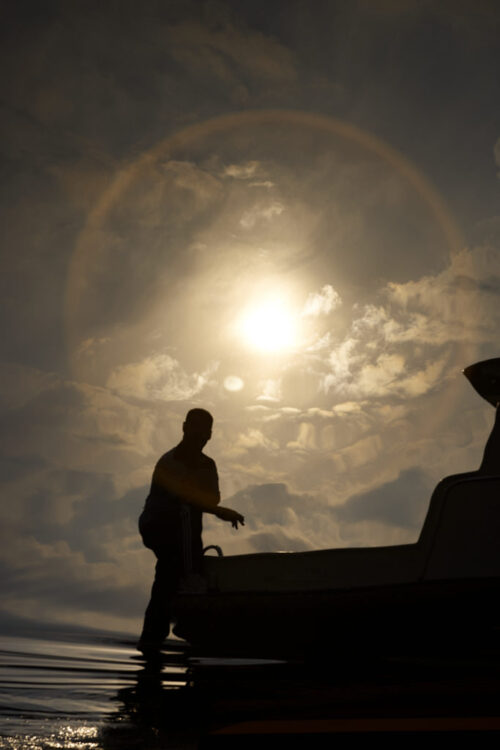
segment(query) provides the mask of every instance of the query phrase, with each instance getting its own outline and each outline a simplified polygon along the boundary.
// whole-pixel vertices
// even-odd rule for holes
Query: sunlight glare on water
[[[46,735],[41,734],[10,737],[0,737],[1,747],[10,748],[14,750],[38,750],[56,748],[65,748],[65,750],[92,750],[101,746],[98,741],[99,730],[97,726],[83,725],[71,725],[65,724],[58,729]]]
[[[42,634],[35,628],[24,636],[13,629],[14,634],[0,636],[0,748],[12,750],[43,750],[61,748],[68,750],[155,750],[166,747],[193,750],[213,717],[208,705],[222,688],[232,691],[230,678],[242,673],[244,686],[247,679],[261,681],[263,669],[267,678],[287,664],[278,659],[220,657],[194,652],[183,641],[167,639],[160,657],[146,661],[135,648],[135,641],[124,635],[73,630]]]
[[[41,750],[47,748],[61,748],[79,750],[92,750],[109,745],[111,736],[112,747],[128,747],[132,734],[137,733],[136,720],[136,696],[145,691],[148,697],[159,700],[166,690],[176,690],[185,685],[187,668],[183,661],[183,655],[179,648],[165,654],[165,662],[151,674],[133,645],[107,634],[90,636],[85,632],[82,637],[75,636],[50,639],[10,636],[0,636],[0,663],[2,678],[0,684],[0,748],[10,748],[14,750]],[[131,746],[142,746],[142,739],[136,736]],[[103,735],[107,739],[103,746]]]

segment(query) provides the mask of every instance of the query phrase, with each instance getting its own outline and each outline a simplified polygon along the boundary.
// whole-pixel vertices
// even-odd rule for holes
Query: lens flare
[[[233,375],[228,375],[224,380],[224,387],[227,391],[232,392],[237,392],[242,390],[244,386],[244,381],[240,377]]]

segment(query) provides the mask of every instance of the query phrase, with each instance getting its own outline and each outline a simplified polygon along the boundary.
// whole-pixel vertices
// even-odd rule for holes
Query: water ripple
[[[70,642],[60,639],[42,639],[14,636],[0,636],[0,748],[35,750],[46,748],[74,748],[78,750],[92,750],[106,746],[113,723],[119,724],[122,729],[129,719],[123,705],[140,687],[147,672],[146,665],[132,644],[108,637],[104,639],[89,636],[87,642]],[[172,649],[165,652],[163,661],[154,674],[155,685],[160,690],[176,690],[186,685],[187,669],[184,652],[172,643]]]

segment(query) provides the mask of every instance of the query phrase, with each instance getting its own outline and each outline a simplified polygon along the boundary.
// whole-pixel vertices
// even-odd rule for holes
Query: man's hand
[[[222,520],[232,523],[233,528],[238,529],[238,523],[244,526],[244,518],[241,514],[236,511],[229,508],[222,507],[218,507],[216,510],[215,515]]]

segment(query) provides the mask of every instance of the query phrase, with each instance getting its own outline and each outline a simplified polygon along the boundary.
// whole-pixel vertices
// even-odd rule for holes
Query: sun
[[[240,318],[237,328],[245,343],[252,348],[262,352],[282,352],[295,348],[298,338],[298,326],[297,317],[286,303],[278,298],[271,298],[264,301],[254,303],[245,309]]]

